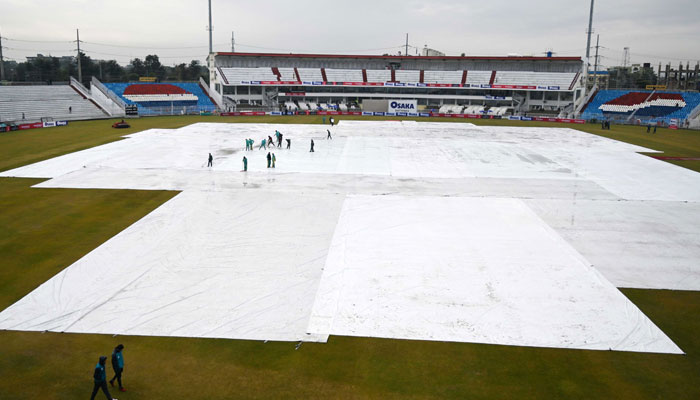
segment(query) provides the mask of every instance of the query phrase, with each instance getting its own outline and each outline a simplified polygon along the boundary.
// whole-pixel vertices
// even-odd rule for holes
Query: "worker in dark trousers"
[[[330,130],[327,130],[328,135],[327,136],[327,141],[328,139],[332,140],[332,138]]]
[[[118,344],[120,345],[116,346],[111,356],[111,361],[112,365],[115,375],[109,382],[112,387],[114,387],[114,382],[116,378],[119,385],[119,389],[122,393],[126,391],[123,386],[122,381],[122,374],[124,367],[124,360],[122,351],[124,348],[123,344]]]
[[[313,139],[311,139],[310,148],[310,152],[314,152],[314,143]]]
[[[274,142],[271,136],[268,136],[268,146],[274,146]]]
[[[286,149],[290,149],[291,145],[291,139],[286,139],[287,145]]]
[[[208,167],[213,167],[213,157],[211,153],[209,153],[208,160],[207,168]]]
[[[246,157],[244,155],[243,160],[243,170],[244,172],[247,171],[247,167],[248,161]]]
[[[276,147],[281,148],[282,144],[283,136],[284,135],[280,133],[278,137],[278,146]]]
[[[649,133],[650,133],[651,129],[651,125],[649,124],[648,123],[646,132]]]
[[[107,384],[106,377],[105,365],[107,357],[105,356],[100,356],[98,364],[95,367],[93,376],[94,382],[94,386],[90,400],[94,400],[97,393],[100,388],[103,392],[108,400],[116,400],[110,394],[108,390]]]
[[[655,125],[654,126],[653,132],[654,134],[658,131],[657,130],[658,123]]]
[[[271,154],[272,153],[268,152],[267,157],[267,168],[270,168],[271,166]]]

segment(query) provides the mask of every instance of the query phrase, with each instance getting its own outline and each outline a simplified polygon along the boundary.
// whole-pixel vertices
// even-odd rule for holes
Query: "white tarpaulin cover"
[[[637,154],[647,149],[567,129],[475,127],[471,124],[343,121],[332,129],[333,140],[325,140],[328,127],[319,125],[197,124],[175,130],[149,130],[129,136],[123,140],[1,173],[5,176],[53,178],[36,187],[181,190],[179,195],[61,272],[0,314],[0,329],[255,339],[324,341],[330,334],[461,341],[536,346],[677,353],[681,351],[614,286],[700,290],[697,207],[700,196],[700,174]],[[276,169],[266,168],[266,150],[258,150],[262,137],[273,136],[276,129],[292,140],[290,150],[275,147]],[[245,152],[245,138],[255,139],[255,150]],[[207,153],[214,155],[214,167],[206,168]],[[241,172],[243,155],[248,158],[248,172]],[[311,138],[315,139],[315,152],[308,151]]]
[[[537,346],[549,347],[552,343],[567,344],[577,348],[665,352],[678,352],[678,348],[622,294],[526,206],[518,199],[478,198],[422,198],[363,196],[347,198],[335,234],[309,327],[310,332],[346,335]]]

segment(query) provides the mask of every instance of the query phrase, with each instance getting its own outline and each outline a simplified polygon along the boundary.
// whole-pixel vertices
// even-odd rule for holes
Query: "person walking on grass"
[[[310,146],[310,152],[314,152],[314,141],[315,140],[311,139]]]
[[[209,153],[208,158],[208,162],[207,167],[213,167],[213,157],[211,153]]]
[[[271,161],[272,159],[271,154],[272,153],[268,152],[267,157],[267,168],[271,168]]]
[[[276,158],[274,153],[272,153],[272,168],[276,168],[275,167]]]
[[[244,155],[243,160],[243,171],[245,172],[247,171],[247,167],[248,161],[246,157]]]
[[[327,129],[327,140],[330,140],[328,139],[332,140],[332,138],[331,133],[329,129]]]
[[[122,393],[126,391],[123,386],[122,381],[122,374],[124,367],[124,360],[122,351],[124,348],[123,344],[117,345],[111,355],[111,361],[113,369],[114,369],[115,375],[109,382],[112,387],[114,387],[114,382],[116,379],[119,385],[119,389]]]
[[[103,392],[108,400],[117,400],[110,395],[107,385],[105,367],[107,356],[100,356],[99,361],[95,367],[93,375],[94,385],[92,393],[90,400],[94,400],[98,390],[102,389]]]

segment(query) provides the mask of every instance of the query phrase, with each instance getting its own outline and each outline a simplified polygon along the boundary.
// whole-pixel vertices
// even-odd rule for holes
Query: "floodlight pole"
[[[592,34],[593,13],[594,11],[594,1],[596,0],[591,0],[591,5],[590,10],[589,21],[587,42],[586,55],[586,56],[587,61],[590,57],[590,53]]]
[[[209,53],[210,55],[213,51],[212,32],[213,29],[212,24],[212,13],[211,0],[208,0],[209,12]]]
[[[599,35],[597,35],[596,49],[595,58],[594,75],[595,73],[594,82],[594,86],[597,86],[598,80],[598,68],[599,54],[598,56],[599,48]]]
[[[0,34],[0,81],[4,81],[5,79],[4,61],[2,49],[2,37]]]
[[[82,84],[82,76],[81,59],[80,44],[79,33],[79,29],[76,29],[77,39],[77,51],[78,71],[78,79],[81,84]]]

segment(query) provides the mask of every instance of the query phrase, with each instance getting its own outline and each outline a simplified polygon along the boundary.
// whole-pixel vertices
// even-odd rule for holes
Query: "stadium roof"
[[[327,54],[304,54],[282,53],[251,53],[229,52],[217,52],[216,55],[223,56],[262,57],[277,57],[300,58],[336,58],[359,59],[390,59],[435,60],[477,60],[516,61],[581,61],[582,57],[549,57],[517,56],[423,56],[372,55],[349,55]]]

